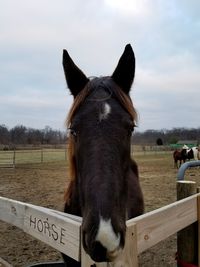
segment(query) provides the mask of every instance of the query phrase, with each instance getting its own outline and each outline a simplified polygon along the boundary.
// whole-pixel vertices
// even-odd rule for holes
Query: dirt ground
[[[66,162],[61,162],[57,163],[52,163],[20,165],[14,169],[10,168],[0,168],[0,196],[2,196],[58,210],[62,210],[63,204],[63,197],[65,186],[67,186],[67,169]],[[176,181],[177,169],[173,169],[172,154],[138,155],[134,155],[139,166],[141,183],[145,200],[145,211],[147,212],[176,201]],[[34,263],[41,262],[61,260],[60,253],[48,246],[24,233],[14,226],[0,222],[0,257],[7,261],[15,267],[21,267],[28,266]],[[140,266],[145,267],[176,267],[175,257],[176,249],[176,237],[175,235],[160,243],[151,249],[141,254],[139,257]],[[197,181],[200,175],[200,169],[194,168],[186,172],[186,179]]]

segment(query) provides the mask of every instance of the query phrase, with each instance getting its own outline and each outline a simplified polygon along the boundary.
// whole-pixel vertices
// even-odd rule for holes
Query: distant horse
[[[195,160],[200,160],[200,151],[198,147],[192,147],[190,153],[191,157],[192,155],[193,153],[193,157],[192,158]]]
[[[181,165],[183,161],[184,164],[187,158],[187,151],[186,149],[178,150],[177,149],[173,152],[174,166],[174,167],[179,168]]]
[[[192,148],[190,150],[189,148],[186,152],[186,156],[189,161],[192,159],[194,159],[194,152]]]
[[[189,148],[186,144],[185,146],[184,144],[183,149],[186,149],[186,156],[188,160],[195,159],[193,160],[197,160],[200,159],[199,154],[200,154],[199,152],[199,148],[194,146],[195,147]]]
[[[191,159],[198,160],[200,159],[200,152],[198,147],[194,147],[190,148],[186,146],[185,147],[184,145],[182,150],[175,150],[173,153],[174,162],[174,166],[178,168],[179,167],[181,166],[182,162],[186,162],[186,160],[188,160],[190,161]],[[179,161],[179,165],[178,167],[178,163]]]
[[[130,150],[131,140],[131,136],[135,125],[136,117],[136,113],[129,95],[130,89],[134,78],[135,68],[135,60],[134,53],[131,46],[127,45],[121,57],[115,70],[111,76],[88,79],[85,75],[74,63],[65,49],[63,52],[63,64],[66,80],[69,88],[74,98],[74,102],[68,116],[67,125],[70,130],[69,145],[69,162],[70,176],[71,180],[65,196],[65,212],[77,215],[83,217],[82,226],[82,241],[84,249],[91,257],[95,262],[113,261],[118,255],[125,243],[126,219],[134,217],[143,213],[143,197],[139,182],[137,165],[131,158]],[[67,266],[81,266],[77,263],[66,255],[63,256]]]

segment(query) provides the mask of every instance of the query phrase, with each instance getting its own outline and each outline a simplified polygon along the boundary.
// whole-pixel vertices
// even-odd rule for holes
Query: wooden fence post
[[[124,249],[122,252],[121,256],[114,262],[112,266],[115,267],[138,267],[138,258],[137,239],[137,231],[136,224],[131,224],[133,225],[127,225],[126,236],[126,240]]]
[[[184,262],[198,265],[198,224],[196,221],[194,224],[190,225],[177,233],[177,243],[178,259]],[[177,181],[177,200],[180,200],[197,193],[197,187],[196,182],[183,180],[181,181]],[[180,266],[178,261],[177,267],[178,266]]]
[[[16,159],[16,151],[14,147],[13,160],[13,167],[15,167]]]
[[[41,162],[42,164],[44,159],[43,156],[43,148],[41,148]]]

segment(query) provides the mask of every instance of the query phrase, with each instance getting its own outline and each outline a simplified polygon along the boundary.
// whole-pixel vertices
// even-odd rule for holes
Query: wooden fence
[[[85,252],[81,245],[81,225],[82,219],[79,217],[53,210],[25,203],[2,197],[0,197],[0,220],[16,226],[32,236],[46,243],[61,252],[62,252],[80,262],[82,267],[91,267],[94,263]],[[97,267],[122,267],[138,267],[138,254],[150,248],[156,244],[188,226],[198,221],[200,226],[200,194],[196,194],[191,196],[135,218],[127,221],[126,245],[119,259],[113,263],[95,263]],[[198,234],[199,243],[200,242],[200,238]],[[200,251],[198,251],[198,255],[200,256]]]

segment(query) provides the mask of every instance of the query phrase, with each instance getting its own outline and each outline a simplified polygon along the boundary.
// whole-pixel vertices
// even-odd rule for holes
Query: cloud
[[[67,111],[72,102],[72,98],[66,88],[62,67],[62,49],[66,48],[78,66],[89,76],[108,75],[112,73],[126,44],[131,43],[134,49],[136,57],[136,74],[135,83],[131,95],[140,114],[140,129],[155,128],[168,128],[176,125],[183,126],[192,125],[199,128],[198,116],[199,112],[198,98],[200,99],[199,87],[200,83],[199,73],[200,69],[200,49],[199,28],[200,22],[199,13],[200,3],[196,1],[153,1],[143,0],[139,1],[127,0],[123,1],[106,0],[102,1],[92,0],[84,1],[76,0],[69,2],[62,0],[58,2],[33,0],[28,1],[22,0],[15,2],[10,0],[4,1],[0,0],[1,7],[0,28],[1,39],[0,48],[0,88],[1,92],[0,101],[1,123],[12,125],[17,121],[34,126],[50,123],[50,126],[61,128]]]
[[[149,14],[151,6],[150,1],[144,0],[137,1],[131,0],[124,0],[123,2],[119,0],[104,0],[105,6],[111,9],[119,15],[124,16],[130,16],[143,17],[143,18]]]
[[[200,83],[199,66],[194,58],[190,54],[186,53],[182,55],[170,56],[164,63],[161,62],[156,64],[154,69],[142,68],[137,69],[135,81],[131,94],[140,116],[139,125],[141,130],[152,128],[158,129],[162,128],[185,127],[200,127],[198,115],[199,113],[199,106],[200,92],[199,87]]]

